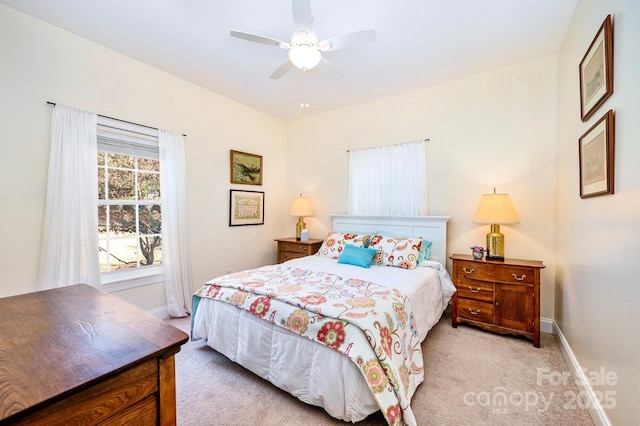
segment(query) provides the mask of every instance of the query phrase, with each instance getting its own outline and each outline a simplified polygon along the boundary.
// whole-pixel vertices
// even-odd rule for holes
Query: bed
[[[424,378],[421,344],[429,331],[439,320],[455,289],[446,270],[446,228],[448,216],[405,217],[332,215],[333,229],[316,255],[218,277],[205,283],[193,296],[192,340],[206,339],[207,345],[306,403],[322,407],[332,417],[356,423],[380,409],[389,424],[416,424],[409,401]]]

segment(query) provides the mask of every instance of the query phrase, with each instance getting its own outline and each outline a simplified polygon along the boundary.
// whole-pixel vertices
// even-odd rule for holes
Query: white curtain
[[[97,209],[98,192],[97,171],[97,115],[57,104],[52,112],[50,154],[44,224],[40,256],[39,289],[47,289],[82,283],[100,288],[97,230],[98,226]]]
[[[159,143],[160,175],[162,214],[162,251],[168,312],[171,317],[183,317],[190,313],[190,305],[192,292],[191,287],[192,279],[187,234],[186,193],[186,172],[184,148],[182,134],[160,130],[158,131]]]
[[[348,210],[349,214],[372,215],[400,215],[415,216],[427,214],[426,152],[424,140],[400,144],[350,151],[349,172],[349,199]]]

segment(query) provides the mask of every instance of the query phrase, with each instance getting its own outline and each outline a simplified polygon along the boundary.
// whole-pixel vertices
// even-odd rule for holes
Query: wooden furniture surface
[[[454,327],[463,322],[491,331],[506,334],[520,335],[532,340],[535,347],[540,347],[540,270],[545,267],[541,261],[510,259],[499,261],[491,261],[480,259],[475,259],[470,255],[453,254],[452,261],[452,279],[457,289],[452,299],[452,326]]]
[[[67,424],[100,425],[142,424],[147,425],[176,425],[175,366],[174,356],[188,339],[187,334],[114,296],[84,284],[70,286],[0,299],[0,424],[59,425]]]
[[[323,240],[319,239],[309,239],[309,241],[300,241],[295,238],[281,238],[275,240],[277,243],[277,263],[282,263],[289,260],[315,254],[321,247]]]

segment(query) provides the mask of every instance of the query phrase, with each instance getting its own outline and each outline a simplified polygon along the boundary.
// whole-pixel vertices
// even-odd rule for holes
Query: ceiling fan
[[[293,17],[295,29],[290,42],[286,42],[263,36],[235,30],[230,31],[231,36],[250,41],[282,48],[288,50],[289,59],[274,71],[270,77],[272,79],[278,79],[291,70],[294,66],[305,71],[310,70],[316,67],[334,79],[340,79],[345,75],[331,62],[322,56],[322,52],[329,52],[372,42],[376,40],[375,30],[366,30],[333,37],[320,41],[312,29],[313,16],[311,10],[310,0],[292,0]]]

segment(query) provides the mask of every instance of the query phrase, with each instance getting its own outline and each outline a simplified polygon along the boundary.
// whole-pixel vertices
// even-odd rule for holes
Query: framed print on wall
[[[263,163],[262,156],[238,151],[230,150],[230,182],[233,183],[239,184],[262,185],[263,167]]]
[[[229,226],[256,225],[260,225],[264,224],[264,192],[256,191],[244,191],[231,189],[230,192],[230,199]]]
[[[593,115],[597,110],[613,92],[613,35],[611,15],[608,15],[603,23],[584,56],[579,66],[580,88],[581,118],[583,122]]]
[[[613,110],[609,110],[606,114],[593,125],[579,140],[580,187],[580,197],[583,198],[614,193],[614,114]]]

